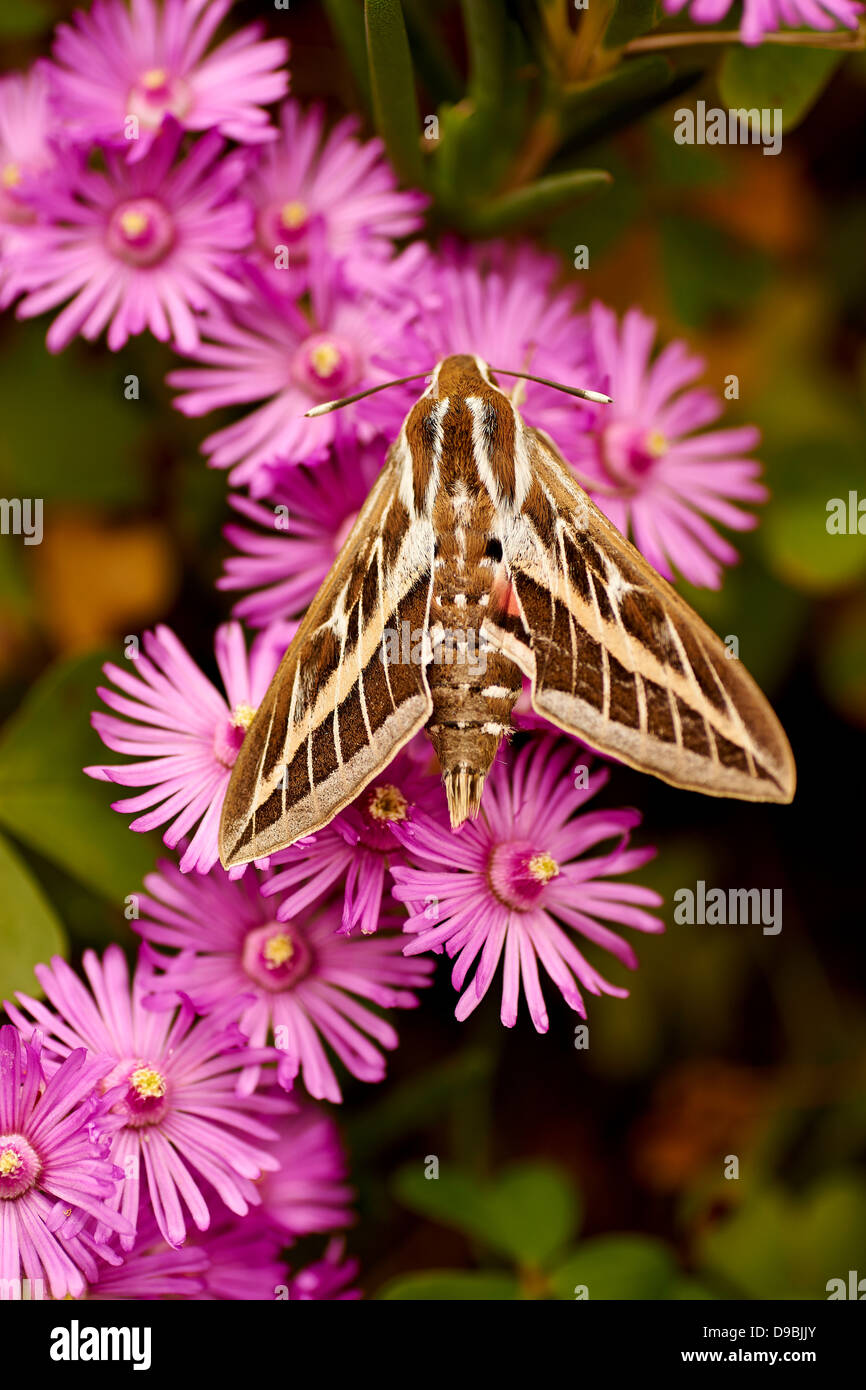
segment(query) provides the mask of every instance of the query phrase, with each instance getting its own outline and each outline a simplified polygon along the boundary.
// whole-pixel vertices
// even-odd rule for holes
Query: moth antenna
[[[492,367],[489,369],[499,375],[508,375],[537,383],[592,402],[606,404],[612,403],[613,399],[605,394],[586,389],[571,387],[526,373]]]
[[[422,372],[403,378],[390,381],[367,389],[354,395],[318,405],[304,413],[304,418],[317,417],[337,410],[343,407],[361,400],[371,395],[397,385],[405,384],[429,376],[431,372]]]

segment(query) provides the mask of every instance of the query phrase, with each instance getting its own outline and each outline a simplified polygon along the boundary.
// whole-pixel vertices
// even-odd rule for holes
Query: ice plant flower
[[[747,45],[759,45],[768,33],[774,32],[785,26],[828,32],[840,25],[850,29],[856,29],[863,6],[854,0],[743,0],[743,11],[740,28],[741,41]],[[690,19],[699,24],[717,23],[726,16],[732,7],[733,0],[664,0],[664,10],[669,14],[676,14],[688,7]]]
[[[234,1015],[252,1047],[264,1049],[272,1037],[276,1048],[266,1055],[279,1059],[278,1080],[287,1089],[299,1075],[310,1096],[339,1102],[342,1094],[326,1048],[334,1052],[352,1074],[368,1083],[381,1080],[386,1069],[381,1049],[393,1049],[399,1040],[393,1027],[367,1007],[367,1001],[381,1009],[417,1007],[414,989],[428,983],[429,963],[407,961],[400,955],[401,936],[389,932],[374,939],[350,941],[336,933],[340,923],[339,906],[332,903],[288,921],[277,920],[275,904],[261,893],[269,873],[253,871],[234,881],[217,865],[206,877],[183,877],[173,865],[163,862],[146,880],[135,927],[147,944],[142,956],[151,972],[149,987],[155,1001],[181,993],[205,1013],[236,1002]],[[237,1077],[240,1094],[250,1094],[260,1080],[260,1063],[255,1061]]]
[[[0,1028],[0,1280],[4,1289],[16,1288],[18,1298],[27,1296],[20,1281],[29,1280],[31,1297],[38,1298],[40,1284],[47,1285],[53,1298],[78,1297],[98,1272],[97,1258],[118,1262],[105,1240],[96,1240],[87,1228],[95,1218],[105,1232],[129,1235],[133,1227],[116,1211],[113,1200],[120,1188],[123,1174],[108,1155],[108,1146],[98,1132],[106,1110],[97,1090],[111,1068],[110,1060],[90,1058],[79,1047],[47,1078],[37,1048],[25,1040],[15,1027],[7,1024]]]
[[[344,1241],[338,1237],[328,1243],[323,1258],[291,1275],[286,1296],[292,1301],[335,1300],[359,1300],[362,1296],[360,1290],[346,1287],[356,1279],[360,1264],[355,1258],[346,1258],[344,1252]]]
[[[388,363],[393,378],[432,369],[441,358],[461,352],[479,356],[495,368],[525,372],[568,385],[596,388],[587,359],[587,333],[583,318],[574,314],[578,295],[573,288],[556,284],[562,268],[557,258],[523,242],[513,247],[496,241],[471,248],[448,242],[435,260],[429,277],[433,301],[416,322],[409,346]],[[580,403],[558,391],[504,375],[497,379],[501,389],[513,396],[526,422],[558,437],[578,429],[584,416]],[[414,397],[424,388],[419,382]]]
[[[28,74],[9,74],[0,80],[0,308],[6,307],[14,297],[15,289],[7,284],[10,267],[27,246],[31,226],[37,216],[28,195],[48,177],[55,164],[56,154],[51,142],[56,133],[48,98],[48,85],[43,65],[37,64]]]
[[[301,1236],[338,1230],[353,1224],[354,1216],[351,1207],[355,1194],[347,1179],[347,1165],[336,1124],[324,1109],[309,1103],[303,1103],[294,1114],[279,1117],[275,1125],[280,1136],[273,1150],[280,1163],[279,1169],[267,1175],[261,1184],[262,1212],[282,1229],[286,1245]]]
[[[213,35],[231,7],[232,0],[132,0],[96,0],[89,12],[76,12],[71,23],[58,25],[53,50],[53,75],[58,115],[79,142],[108,142],[123,146],[131,162],[145,156],[168,116],[190,131],[215,131],[238,142],[257,144],[277,135],[264,108],[281,99],[288,89],[288,45],[283,39],[261,40],[262,24],[242,28],[218,46],[212,48]]]
[[[266,1144],[277,1135],[259,1116],[278,1112],[286,1103],[275,1096],[240,1096],[236,1085],[241,1069],[266,1060],[226,1018],[226,1010],[199,1020],[188,1000],[175,1009],[154,1010],[145,1006],[148,973],[139,967],[131,983],[124,953],[115,945],[108,947],[102,962],[88,949],[82,963],[90,991],[60,956],[34,970],[49,1005],[18,992],[18,1006],[6,1003],[7,1012],[25,1034],[41,1028],[47,1054],[61,1060],[82,1045],[90,1055],[111,1064],[105,1083],[113,1103],[102,1125],[112,1140],[111,1157],[125,1177],[113,1202],[133,1228],[148,1198],[161,1233],[169,1244],[179,1246],[187,1237],[187,1212],[199,1230],[207,1229],[212,1218],[199,1181],[208,1181],[228,1208],[241,1216],[261,1202],[256,1181],[279,1165]],[[121,1247],[130,1251],[135,1239],[134,1233],[121,1236]]]
[[[287,101],[281,110],[281,138],[266,150],[243,190],[256,209],[256,240],[259,264],[272,273],[276,287],[296,293],[305,286],[312,236],[334,259],[344,263],[352,283],[365,284],[393,256],[393,241],[418,229],[427,197],[416,191],[398,191],[394,174],[384,158],[381,140],[361,142],[357,137],[358,120],[352,115],[341,120],[324,139],[324,109],[318,105],[304,112],[295,101]]]
[[[610,880],[642,867],[656,851],[629,848],[630,833],[641,822],[639,812],[628,810],[583,811],[586,804],[608,781],[608,769],[599,766],[575,777],[575,746],[565,741],[541,737],[494,766],[485,787],[481,818],[453,833],[446,821],[420,816],[395,832],[403,839],[414,867],[394,866],[395,897],[407,904],[410,914],[405,930],[413,935],[406,954],[445,949],[456,960],[451,980],[462,993],[455,1014],[463,1021],[485,997],[504,953],[501,1021],[510,1028],[516,1022],[521,984],[535,1029],[547,1032],[548,1015],[538,975],[539,962],[571,1008],[586,1017],[581,989],[624,997],[629,992],[606,982],[575,943],[574,934],[608,951],[630,969],[638,964],[633,949],[607,923],[647,932],[662,932],[664,924],[646,910],[662,902],[650,888]],[[612,839],[614,846],[588,856],[587,852]],[[588,766],[585,754],[579,754],[580,766]]]
[[[195,1296],[203,1300],[258,1301],[279,1299],[286,1288],[287,1272],[285,1261],[281,1257],[281,1248],[285,1242],[282,1232],[265,1218],[258,1208],[241,1219],[227,1212],[206,1232],[193,1237],[194,1244],[204,1253],[207,1263],[202,1282],[204,1288]]]
[[[203,1276],[209,1265],[206,1253],[189,1241],[182,1247],[173,1247],[166,1242],[151,1211],[147,1209],[140,1218],[134,1245],[120,1265],[100,1267],[95,1280],[88,1283],[85,1296],[88,1301],[150,1301],[174,1298],[188,1298],[201,1295],[205,1288]]]
[[[707,430],[722,414],[722,403],[711,390],[693,385],[705,366],[682,341],[673,341],[652,360],[656,323],[634,307],[618,322],[613,310],[594,302],[588,314],[595,383],[613,397],[613,404],[591,407],[595,422],[560,440],[560,446],[596,502],[623,534],[629,535],[651,564],[669,580],[677,570],[694,585],[719,588],[724,564],[736,562],[737,552],[715,529],[713,522],[741,531],[755,527],[757,519],[741,505],[766,500],[767,490],[757,479],[761,464],[744,455],[758,443],[759,431],[751,426]]]
[[[359,446],[354,440],[338,441],[325,460],[313,468],[298,464],[273,467],[266,501],[256,501],[243,494],[230,495],[229,501],[236,511],[257,529],[233,523],[224,528],[225,538],[241,552],[226,559],[224,575],[217,582],[217,587],[226,591],[249,590],[234,606],[234,616],[256,628],[303,614],[319,588],[349,534],[384,459],[385,450],[381,445]]]
[[[417,311],[416,301],[407,294],[402,307],[383,303],[381,283],[374,292],[349,295],[339,263],[327,258],[310,261],[310,304],[308,310],[274,289],[262,272],[250,268],[245,281],[253,298],[207,317],[194,358],[199,365],[174,371],[168,377],[169,386],[181,389],[174,405],[187,416],[198,417],[222,407],[262,402],[251,412],[206,438],[202,447],[213,467],[231,468],[230,483],[249,487],[253,496],[264,496],[272,478],[265,466],[278,461],[320,463],[335,439],[346,433],[368,443],[386,421],[396,431],[408,405],[407,388],[397,388],[369,400],[317,418],[305,419],[305,412],[312,407],[409,373],[406,367],[395,373],[382,370],[378,359],[397,360],[407,343],[407,324]],[[389,263],[388,276],[405,280],[403,257]]]
[[[273,628],[258,634],[247,657],[241,625],[232,622],[217,629],[215,644],[216,661],[227,694],[223,695],[199,669],[175,635],[163,625],[144,635],[143,648],[127,670],[110,663],[103,670],[115,688],[99,687],[97,693],[115,714],[93,713],[91,722],[108,748],[141,761],[86,767],[85,772],[93,778],[125,787],[148,788],[139,794],[113,803],[114,810],[136,814],[130,828],[143,832],[169,823],[163,839],[171,849],[191,834],[180,861],[181,871],[205,873],[218,861],[218,827],[223,799],[241,743],[287,644]]]
[[[238,254],[249,242],[252,227],[250,206],[235,196],[244,165],[236,154],[220,159],[223,143],[217,132],[202,138],[186,156],[175,162],[183,132],[175,125],[145,159],[132,167],[108,150],[103,171],[89,168],[83,155],[67,159],[63,172],[33,195],[40,219],[11,267],[11,289],[27,291],[16,312],[25,319],[66,304],[46,334],[50,351],[61,351],[77,333],[94,340],[108,327],[108,347],[118,351],[130,337],[149,329],[161,342],[172,338],[180,351],[193,351],[199,340],[197,314],[246,297],[246,291],[231,274]]]
[[[288,920],[325,896],[336,884],[343,884],[342,932],[347,934],[358,928],[363,936],[377,931],[388,892],[387,868],[404,860],[404,849],[394,831],[420,810],[432,812],[445,805],[440,778],[424,766],[430,762],[429,747],[423,735],[401,750],[385,770],[342,812],[323,829],[271,857],[272,876],[262,889],[266,896],[290,894],[281,901],[276,915],[279,921]]]

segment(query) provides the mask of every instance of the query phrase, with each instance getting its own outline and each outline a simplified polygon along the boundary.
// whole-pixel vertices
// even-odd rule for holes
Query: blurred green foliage
[[[110,809],[113,788],[84,777],[82,767],[105,759],[106,750],[88,722],[96,700],[95,689],[102,679],[100,656],[90,655],[54,667],[38,682],[0,735],[0,823],[20,848],[0,839],[0,896],[4,909],[4,929],[0,936],[0,981],[6,998],[14,988],[35,988],[30,974],[33,964],[65,949],[64,920],[68,923],[70,903],[80,905],[81,889],[85,889],[84,912],[77,914],[86,939],[106,939],[98,927],[100,915],[93,896],[111,905],[115,936],[122,931],[124,899],[139,888],[143,876],[151,869],[159,851],[159,838],[129,833],[126,819]],[[44,893],[38,863],[43,858],[56,868],[50,879],[54,905]],[[34,851],[38,857],[28,862],[27,851]]]
[[[387,1283],[377,1295],[385,1300],[518,1299],[668,1299],[712,1297],[710,1292],[682,1273],[672,1252],[661,1241],[635,1235],[615,1235],[588,1239],[573,1247],[581,1222],[580,1200],[567,1176],[551,1164],[525,1163],[510,1166],[493,1180],[485,1182],[457,1168],[431,1176],[415,1166],[403,1168],[394,1179],[397,1199],[418,1213],[462,1232],[482,1260],[498,1257],[514,1266],[511,1274],[485,1267],[469,1274],[464,1270],[434,1270],[401,1276]]]

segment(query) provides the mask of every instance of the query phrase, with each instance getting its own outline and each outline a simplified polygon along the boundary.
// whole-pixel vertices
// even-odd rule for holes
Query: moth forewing
[[[428,522],[410,518],[399,497],[400,470],[392,450],[346,542],[286,652],[240,748],[223,805],[220,828],[220,859],[226,868],[267,856],[324,826],[359,793],[426,722],[432,706],[423,666],[413,662],[390,666],[384,634],[388,626],[425,630],[428,620],[434,539]]]
[[[520,612],[526,640],[509,633],[512,656],[532,682],[532,703],[538,713],[601,751],[679,787],[708,794],[757,801],[789,802],[795,793],[796,771],[789,743],[775,715],[751,676],[703,621],[593,504],[545,434],[528,430],[534,481],[518,519],[504,531],[503,554]]]

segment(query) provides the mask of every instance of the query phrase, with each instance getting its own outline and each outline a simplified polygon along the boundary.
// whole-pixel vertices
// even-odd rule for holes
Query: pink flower
[[[123,1172],[115,1166],[99,1133],[107,1108],[97,1089],[111,1067],[105,1059],[86,1058],[83,1048],[70,1052],[65,1061],[47,1076],[37,1046],[25,1041],[14,1027],[6,1025],[0,1028],[0,1281],[12,1281],[19,1298],[27,1296],[19,1281],[30,1280],[30,1297],[41,1298],[40,1283],[47,1283],[53,1299],[82,1295],[87,1282],[98,1278],[96,1257],[117,1263],[117,1258],[102,1238],[96,1239],[86,1228],[95,1218],[104,1234],[121,1232],[126,1237],[132,1230],[129,1221],[117,1213],[115,1199]]]
[[[358,798],[321,830],[271,857],[273,873],[263,890],[266,897],[292,890],[281,902],[276,914],[279,921],[290,919],[326,895],[338,883],[344,884],[341,932],[348,934],[357,927],[363,936],[375,932],[380,922],[383,900],[388,891],[386,868],[406,860],[402,843],[395,831],[420,810],[431,812],[443,808],[444,796],[439,776],[429,772],[430,750],[424,734],[401,750],[382,773]]]
[[[257,1208],[241,1219],[227,1212],[206,1232],[193,1237],[194,1243],[205,1255],[208,1263],[203,1277],[203,1290],[195,1296],[203,1300],[264,1301],[277,1299],[286,1286],[287,1270],[281,1251],[284,1240],[281,1232]]]
[[[155,1011],[145,1006],[146,982],[140,968],[131,983],[122,949],[110,945],[101,964],[93,951],[84,952],[83,965],[92,993],[59,956],[35,970],[50,1007],[20,992],[16,996],[23,1012],[7,1002],[6,1011],[26,1034],[41,1028],[47,1052],[60,1060],[82,1045],[93,1057],[110,1061],[107,1098],[113,1102],[102,1126],[113,1136],[111,1156],[125,1177],[112,1203],[134,1228],[142,1201],[149,1197],[159,1229],[168,1243],[177,1246],[185,1240],[187,1228],[184,1205],[197,1228],[207,1229],[211,1213],[195,1174],[211,1184],[227,1207],[241,1216],[261,1201],[255,1182],[279,1163],[262,1143],[277,1136],[258,1116],[279,1111],[286,1103],[274,1097],[240,1097],[236,1085],[240,1069],[266,1060],[226,1018],[226,1012],[196,1021],[188,1000],[175,1010]],[[121,1236],[121,1248],[132,1249],[134,1234]],[[111,1222],[101,1216],[96,1234]]]
[[[773,32],[785,26],[802,27],[824,32],[832,30],[839,24],[855,30],[863,6],[853,0],[743,0],[743,12],[740,30],[742,42],[748,45],[760,44],[767,33]],[[733,0],[663,0],[666,13],[675,14],[688,7],[691,20],[701,24],[716,23],[725,17],[731,8]]]
[[[187,156],[175,164],[182,132],[176,124],[142,161],[132,167],[107,151],[105,172],[90,169],[83,155],[68,157],[62,174],[41,189],[35,203],[41,217],[11,266],[11,292],[27,291],[18,308],[18,317],[29,318],[68,303],[46,335],[50,351],[62,350],[77,333],[94,340],[108,326],[108,346],[115,351],[130,338],[148,329],[163,342],[172,337],[181,351],[193,351],[200,335],[196,314],[216,308],[223,300],[238,301],[247,293],[231,275],[238,253],[248,245],[252,232],[251,209],[234,195],[243,173],[243,161],[236,155],[220,160],[223,143],[217,132],[201,139]]]
[[[263,25],[248,25],[208,52],[215,31],[231,7],[232,0],[132,0],[131,8],[119,0],[96,0],[89,13],[77,11],[71,24],[58,25],[54,47],[54,81],[58,110],[71,133],[82,143],[97,141],[126,145],[131,162],[146,156],[168,116],[188,131],[216,131],[241,143],[259,143],[276,137],[264,107],[282,98],[288,89],[288,45],[282,38],[260,42]]]
[[[267,502],[253,500],[241,494],[230,495],[231,506],[258,529],[232,524],[226,527],[223,534],[241,553],[226,559],[224,576],[216,582],[222,590],[252,590],[234,605],[234,616],[256,627],[302,615],[319,589],[349,533],[383,462],[384,450],[381,446],[360,447],[352,440],[339,441],[322,462],[312,469],[302,465],[286,465],[268,470]]]
[[[408,905],[410,916],[405,929],[416,937],[405,949],[408,955],[445,948],[456,960],[451,979],[461,994],[455,1015],[463,1021],[487,994],[504,951],[501,1021],[510,1028],[516,1022],[521,982],[533,1023],[540,1033],[548,1030],[548,1015],[538,976],[539,961],[570,1007],[585,1017],[581,989],[624,997],[628,992],[605,981],[576,946],[572,932],[610,952],[627,967],[636,968],[635,952],[605,922],[650,932],[662,932],[664,924],[645,910],[662,902],[655,892],[639,885],[609,882],[616,875],[631,873],[652,858],[655,850],[629,848],[630,833],[641,821],[637,811],[599,810],[582,815],[586,802],[608,782],[606,767],[575,776],[575,746],[563,740],[536,738],[521,751],[495,763],[485,788],[481,817],[453,832],[445,821],[420,816],[395,829],[415,867],[394,866],[394,896]],[[612,838],[615,847],[587,858],[586,852]],[[579,765],[588,770],[586,755],[578,752]]]
[[[256,209],[258,263],[271,274],[276,288],[296,293],[305,287],[312,239],[338,261],[344,262],[353,285],[365,285],[392,258],[394,240],[418,230],[427,198],[417,191],[399,191],[379,139],[361,143],[356,136],[358,121],[353,115],[342,119],[324,139],[324,109],[318,105],[304,113],[296,102],[285,102],[281,114],[281,139],[267,149],[244,189]],[[288,269],[274,269],[287,254]]]
[[[215,642],[216,659],[227,698],[201,672],[174,634],[163,626],[143,636],[144,655],[138,655],[129,671],[109,663],[103,670],[117,689],[98,688],[99,697],[122,719],[95,711],[91,722],[108,748],[142,760],[131,763],[85,767],[88,776],[122,786],[148,788],[139,795],[113,803],[114,810],[137,814],[130,828],[143,832],[169,823],[163,841],[172,849],[192,833],[179,864],[182,872],[206,873],[218,860],[218,829],[222,805],[238,750],[288,641],[277,627],[258,635],[247,658],[241,625],[231,622],[218,629]]]
[[[280,1163],[279,1169],[265,1177],[261,1187],[262,1211],[283,1229],[284,1244],[306,1235],[342,1229],[354,1223],[354,1216],[351,1207],[355,1194],[347,1179],[347,1166],[336,1124],[323,1108],[304,1102],[293,1115],[281,1116],[277,1124],[279,1138],[273,1150]]]
[[[379,365],[380,359],[398,359],[407,342],[407,324],[417,311],[416,300],[409,295],[407,269],[417,264],[417,255],[408,253],[389,264],[388,276],[407,286],[401,307],[384,299],[385,290],[378,279],[375,291],[352,296],[338,263],[328,259],[310,261],[310,305],[308,311],[275,290],[260,271],[250,270],[245,278],[252,295],[250,302],[207,317],[194,358],[203,365],[171,372],[167,382],[183,391],[174,404],[186,415],[196,417],[225,406],[262,402],[252,412],[206,438],[202,447],[214,467],[231,468],[230,483],[249,487],[254,496],[264,496],[272,478],[265,466],[278,461],[316,463],[323,459],[336,438],[350,434],[367,443],[386,425],[396,431],[411,400],[398,388],[371,399],[318,418],[306,419],[304,414],[310,407],[392,379]]]
[[[339,910],[333,903],[286,921],[277,920],[273,906],[262,890],[270,875],[253,871],[234,881],[218,866],[205,877],[184,878],[173,865],[161,863],[159,873],[148,876],[136,928],[148,944],[144,958],[153,972],[149,983],[155,1004],[182,993],[204,1012],[233,1006],[236,1020],[253,1047],[263,1049],[272,1037],[279,1054],[278,1080],[286,1088],[300,1075],[310,1096],[339,1102],[342,1094],[325,1047],[331,1049],[355,1077],[368,1083],[383,1080],[386,1065],[380,1049],[393,1049],[399,1040],[393,1027],[366,1006],[366,1000],[380,1009],[417,1007],[414,989],[428,983],[430,964],[406,961],[400,954],[401,937],[390,932],[370,940],[349,940],[337,934]],[[260,1080],[259,1061],[255,1061],[237,1078],[241,1094],[250,1094]]]
[[[692,386],[705,365],[680,341],[671,342],[651,361],[656,324],[637,309],[628,310],[619,326],[613,311],[595,302],[588,316],[595,368],[593,382],[613,397],[613,404],[590,407],[595,421],[559,443],[595,500],[622,533],[630,536],[656,570],[671,580],[675,568],[691,583],[718,589],[724,564],[736,562],[737,552],[714,528],[713,521],[737,530],[751,530],[757,519],[738,504],[764,501],[768,492],[757,479],[760,463],[742,456],[759,442],[755,427],[706,430],[722,414],[722,402],[709,390]]]
[[[336,1238],[329,1242],[322,1259],[293,1274],[288,1285],[288,1298],[293,1301],[334,1300],[359,1300],[362,1296],[360,1290],[346,1287],[356,1279],[360,1263],[355,1259],[344,1257],[344,1240]]]
[[[48,100],[48,85],[43,65],[37,64],[28,74],[10,74],[0,81],[0,308],[6,307],[17,294],[14,284],[7,285],[10,269],[27,246],[31,227],[37,216],[29,198],[50,175],[57,158],[51,142],[54,123]]]
[[[142,1213],[134,1243],[121,1264],[111,1267],[101,1267],[95,1279],[87,1284],[86,1295],[87,1301],[150,1301],[175,1298],[188,1298],[201,1295],[205,1287],[203,1275],[210,1265],[206,1253],[189,1242],[182,1247],[168,1245],[160,1231],[152,1212],[148,1209]]]

